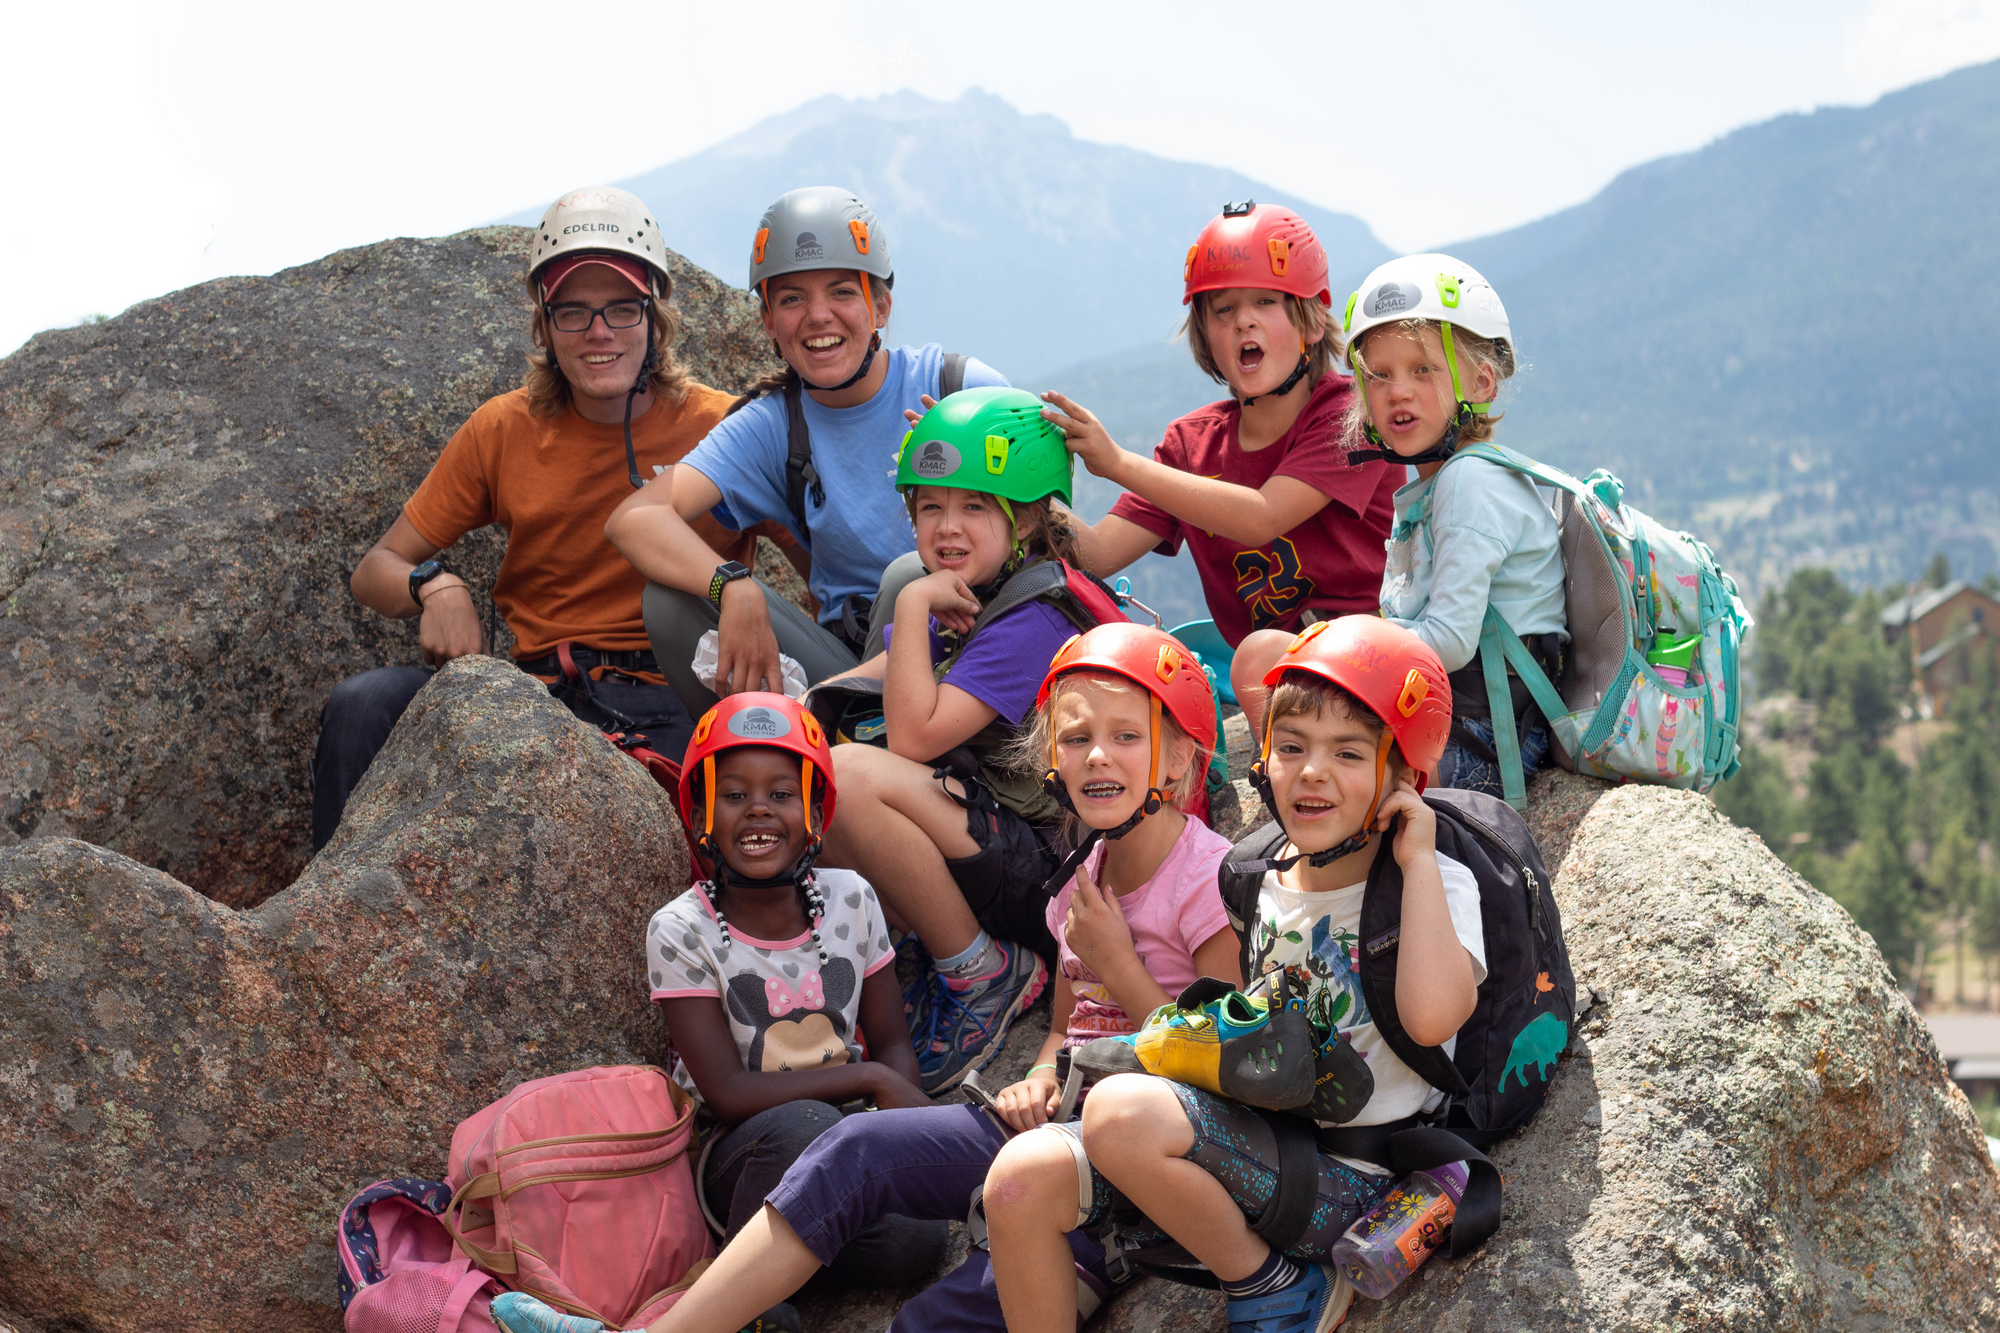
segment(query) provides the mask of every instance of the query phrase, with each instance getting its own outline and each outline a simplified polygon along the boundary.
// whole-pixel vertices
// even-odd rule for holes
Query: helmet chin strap
[[[1299,384],[1306,374],[1310,365],[1310,354],[1304,348],[1303,344],[1298,362],[1289,376],[1275,389],[1264,394],[1247,397],[1240,400],[1240,406],[1246,408],[1252,405],[1261,398],[1283,397]]]
[[[1112,829],[1090,829],[1078,847],[1071,852],[1044,886],[1044,892],[1053,899],[1087,858],[1100,839],[1115,841],[1123,838],[1145,819],[1165,806],[1169,799],[1159,786],[1159,772],[1162,705],[1158,695],[1152,695],[1150,711],[1151,723],[1151,758],[1148,788],[1144,798],[1132,815]],[[1067,812],[1080,818],[1074,806],[1067,787],[1058,774],[1052,736],[1049,768],[1042,780],[1043,789]]]
[[[1381,798],[1388,756],[1395,739],[1385,727],[1378,740],[1374,791],[1360,827],[1354,834],[1332,847],[1313,853],[1300,853],[1286,858],[1271,858],[1245,863],[1243,869],[1256,873],[1270,870],[1287,871],[1304,858],[1313,868],[1320,868],[1360,851],[1368,845]],[[1273,819],[1284,825],[1267,770],[1269,747],[1269,726],[1267,720],[1263,751],[1258,761],[1251,766],[1249,779]]]
[[[807,389],[824,393],[839,392],[859,382],[869,374],[874,358],[881,345],[880,332],[873,326],[872,299],[866,271],[859,274],[865,304],[871,313],[871,340],[857,371],[838,385],[830,386],[817,385],[800,375],[801,382]]]
[[[1470,424],[1474,416],[1488,414],[1491,409],[1491,403],[1473,403],[1464,399],[1451,323],[1440,321],[1441,336],[1451,377],[1456,410],[1443,435],[1433,446],[1415,455],[1399,454],[1390,449],[1367,416],[1364,403],[1364,434],[1374,448],[1346,451],[1350,467],[1371,461],[1381,461],[1415,466],[1448,461],[1457,450],[1460,428]]]
[[[637,377],[626,395],[623,424],[624,443],[628,461],[628,479],[633,489],[641,489],[645,483],[639,472],[630,425],[635,398],[645,391],[649,379],[656,368],[657,353],[649,310],[647,317],[647,340],[646,353]]]

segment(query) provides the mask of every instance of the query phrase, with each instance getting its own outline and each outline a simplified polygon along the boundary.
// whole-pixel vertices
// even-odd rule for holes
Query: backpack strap
[[[1278,1148],[1277,1186],[1270,1201],[1258,1216],[1249,1220],[1250,1227],[1275,1251],[1286,1252],[1303,1236],[1313,1217],[1317,1201],[1319,1156],[1312,1123],[1304,1117],[1284,1112],[1261,1111],[1261,1115],[1272,1128]]]
[[[980,611],[960,644],[968,642],[992,621],[1033,601],[1051,599],[1068,590],[1068,573],[1066,565],[1056,558],[1032,561],[1009,578],[999,591]]]
[[[1479,652],[1493,728],[1504,797],[1516,810],[1526,811],[1525,782],[1507,667],[1521,679],[1559,741],[1572,753],[1578,752],[1575,724],[1569,720],[1569,710],[1540,663],[1499,611],[1488,603],[1481,632]]]
[[[807,517],[807,498],[809,493],[813,503],[822,507],[826,504],[824,488],[812,460],[810,435],[803,411],[803,386],[795,379],[785,387],[787,427],[786,503],[801,542],[810,550],[810,533]]]
[[[1229,922],[1239,936],[1239,969],[1246,983],[1251,980],[1253,927],[1258,918],[1257,903],[1263,880],[1264,870],[1249,868],[1255,863],[1266,861],[1283,848],[1287,838],[1281,826],[1273,819],[1233,845],[1218,868],[1218,888]]]
[[[1421,1078],[1450,1097],[1464,1098],[1471,1093],[1455,1063],[1439,1046],[1421,1046],[1405,1031],[1395,1004],[1395,986],[1400,938],[1403,874],[1392,853],[1393,839],[1383,838],[1379,847],[1364,890],[1359,933],[1359,979],[1368,1011],[1383,1038],[1400,1060]]]
[[[1480,1246],[1499,1229],[1504,1201],[1501,1174],[1485,1155],[1451,1130],[1427,1126],[1403,1130],[1388,1141],[1390,1171],[1399,1179],[1413,1172],[1463,1161],[1469,1174],[1467,1184],[1457,1206],[1451,1233],[1449,1255],[1458,1259]]]
[[[938,399],[942,399],[960,391],[964,386],[965,370],[968,358],[962,354],[946,352],[943,355],[940,370]]]

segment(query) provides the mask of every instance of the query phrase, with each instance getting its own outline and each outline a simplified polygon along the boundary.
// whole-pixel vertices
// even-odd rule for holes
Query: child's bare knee
[[[1085,1104],[1082,1125],[1084,1149],[1093,1162],[1123,1160],[1184,1150],[1191,1142],[1191,1129],[1169,1082],[1149,1075],[1129,1074],[1114,1076],[1095,1086]]]
[[[1038,1129],[1017,1136],[1002,1147],[989,1169],[981,1197],[989,1222],[998,1222],[1023,1213],[1039,1212],[1052,1200],[1073,1202],[1077,1194],[1076,1169],[1072,1153],[1056,1131]]]

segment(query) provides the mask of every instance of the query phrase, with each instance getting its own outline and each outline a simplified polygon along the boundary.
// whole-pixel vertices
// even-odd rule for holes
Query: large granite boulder
[[[494,227],[436,240],[396,240],[348,251],[273,276],[217,280],[141,304],[105,323],[43,333],[0,364],[0,658],[9,664],[9,688],[0,695],[0,847],[38,833],[77,836],[162,870],[217,901],[247,906],[293,882],[310,854],[307,770],[325,696],[341,677],[379,665],[417,662],[415,622],[391,623],[354,603],[347,584],[356,561],[393,520],[450,436],[481,401],[518,385],[525,364],[527,228]],[[684,326],[678,354],[701,382],[738,390],[771,364],[750,297],[670,254]],[[491,528],[460,543],[451,556],[485,597],[502,545]]]
[[[1499,1235],[1464,1262],[1435,1258],[1385,1302],[1357,1301],[1346,1327],[1364,1333],[1514,1333],[1518,1330],[1937,1330],[2000,1329],[2000,1183],[1972,1109],[1869,938],[1847,915],[1696,794],[1546,773],[1532,784],[1529,819],[1551,870],[1579,989],[1595,993],[1535,1122],[1491,1154],[1506,1178],[1507,1214]],[[1148,1279],[1116,1303],[1102,1325],[1109,1333],[1222,1328],[1217,1296]]]
[[[27,1330],[332,1330],[339,1324],[331,1230],[340,1205],[360,1187],[385,1176],[441,1176],[454,1125],[522,1080],[597,1063],[661,1063],[665,1038],[645,989],[640,944],[650,913],[687,884],[688,862],[676,815],[652,779],[515,669],[486,657],[450,665],[419,694],[354,796],[341,830],[299,882],[254,910],[234,911],[125,856],[72,839],[41,837],[0,851],[0,1204],[0,1318]]]

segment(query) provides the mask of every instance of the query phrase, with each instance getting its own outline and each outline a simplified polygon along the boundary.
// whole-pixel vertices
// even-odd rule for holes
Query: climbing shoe
[[[1330,1265],[1307,1265],[1297,1282],[1262,1296],[1227,1300],[1226,1317],[1229,1333],[1325,1333],[1342,1323],[1354,1297],[1354,1287]]]
[[[1187,986],[1174,1002],[1155,1011],[1136,1034],[1106,1040],[1130,1043],[1138,1065],[1147,1072],[1210,1091],[1248,1105],[1275,1110],[1296,1110],[1308,1104],[1315,1091],[1315,1034],[1303,1011],[1289,1004],[1283,972],[1278,972],[1275,992],[1246,994],[1215,978],[1201,978]],[[1095,1063],[1110,1063],[1100,1055]]]
[[[1039,956],[1023,945],[995,940],[1001,959],[999,966],[984,976],[963,980],[943,977],[932,971],[926,994],[915,1003],[911,1041],[916,1052],[922,1090],[932,1097],[958,1085],[967,1074],[983,1067],[997,1054],[1013,1019],[1036,1001],[1046,984],[1046,969]],[[914,1006],[906,1002],[906,1014]]]

